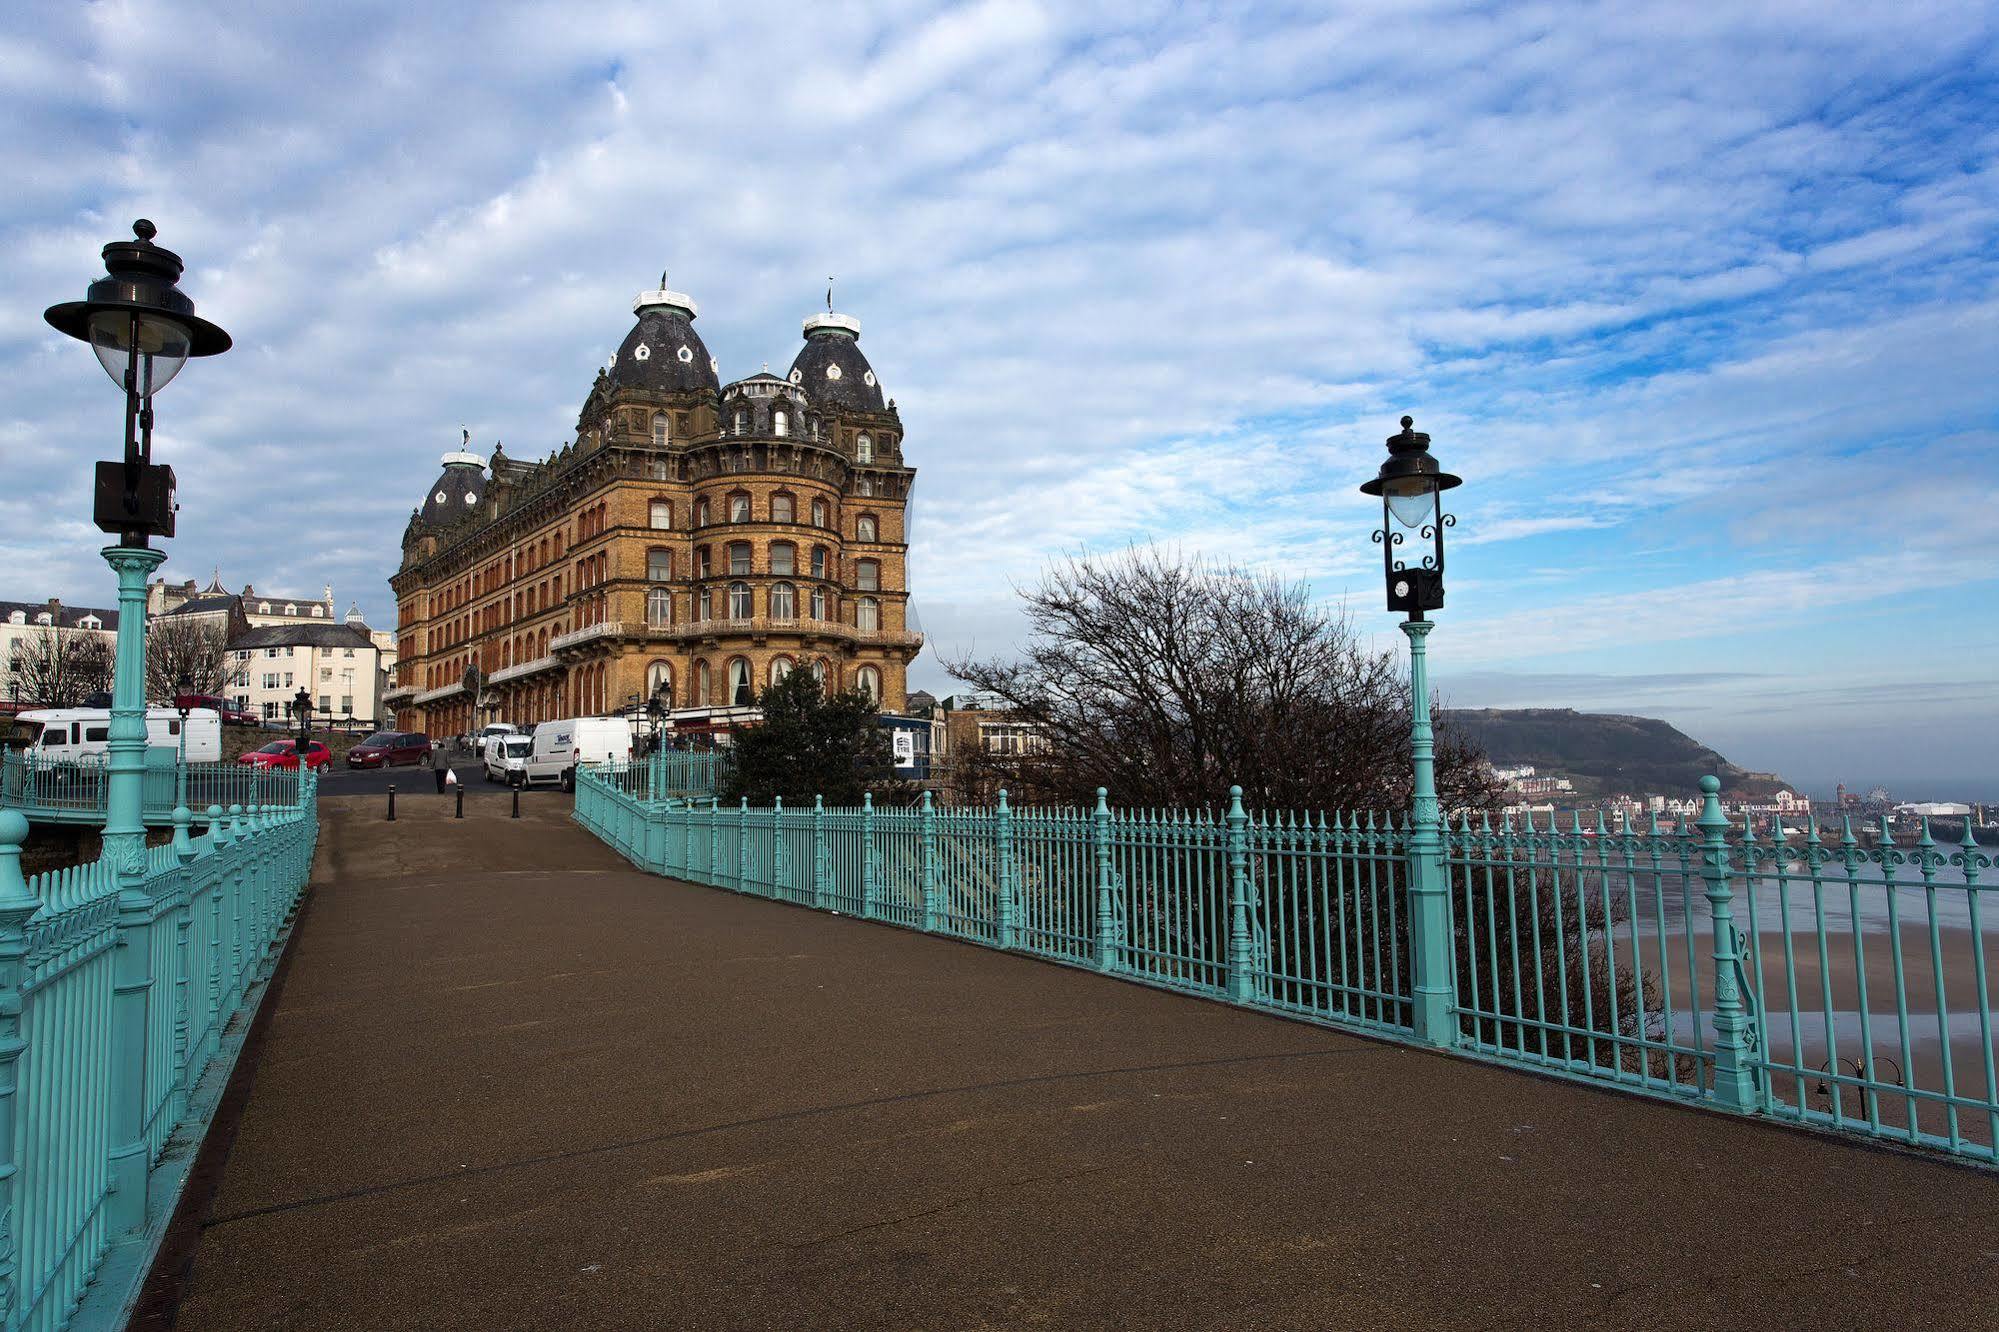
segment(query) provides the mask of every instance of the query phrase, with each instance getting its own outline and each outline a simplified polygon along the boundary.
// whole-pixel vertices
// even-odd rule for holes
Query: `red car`
[[[258,750],[241,755],[238,760],[239,765],[265,769],[297,770],[299,763],[296,741],[274,741]],[[309,742],[305,760],[308,769],[321,770],[329,768],[332,760],[330,750],[320,742]]]

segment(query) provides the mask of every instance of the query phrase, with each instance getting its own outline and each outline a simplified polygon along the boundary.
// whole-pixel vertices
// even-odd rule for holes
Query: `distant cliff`
[[[1765,799],[1787,784],[1774,774],[1750,772],[1735,765],[1662,720],[1626,715],[1581,713],[1571,709],[1447,710],[1442,717],[1484,750],[1495,766],[1533,765],[1539,774],[1570,777],[1580,795],[1696,794],[1700,776],[1719,776],[1726,797]]]

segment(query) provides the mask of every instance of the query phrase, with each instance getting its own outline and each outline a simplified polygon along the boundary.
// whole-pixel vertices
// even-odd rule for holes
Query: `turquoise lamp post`
[[[123,391],[126,405],[124,457],[96,465],[94,518],[98,527],[118,538],[101,552],[118,576],[120,612],[116,640],[104,850],[122,875],[138,875],[143,859],[142,785],[147,735],[145,720],[145,593],[147,577],[166,557],[151,547],[151,537],[174,535],[175,481],[171,467],[152,462],[153,395],[174,378],[188,358],[215,355],[231,346],[228,333],[195,315],[193,302],[176,285],[185,267],[178,255],[154,244],[155,225],[142,218],[133,224],[134,239],[109,242],[101,251],[107,274],[90,284],[85,300],[49,306],[44,319],[60,332],[90,344],[106,372]]]
[[[1412,1022],[1417,1040],[1442,1047],[1455,1044],[1456,1032],[1451,1010],[1454,990],[1443,832],[1434,772],[1434,739],[1427,672],[1427,637],[1434,624],[1425,613],[1443,606],[1444,531],[1455,525],[1455,517],[1440,511],[1440,493],[1461,484],[1461,478],[1443,471],[1429,452],[1430,435],[1414,431],[1412,417],[1403,416],[1400,433],[1387,439],[1389,454],[1375,477],[1359,487],[1363,493],[1383,499],[1382,520],[1372,539],[1382,546],[1388,609],[1407,615],[1400,627],[1410,642],[1411,664],[1413,785],[1407,844],[1412,962],[1414,973]],[[1413,563],[1399,555],[1411,532],[1432,548]]]

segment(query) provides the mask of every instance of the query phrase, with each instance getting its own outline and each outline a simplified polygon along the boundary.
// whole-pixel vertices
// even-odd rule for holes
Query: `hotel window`
[[[729,672],[730,702],[735,706],[747,706],[753,702],[749,661],[738,656],[729,662]]]
[[[790,542],[775,542],[769,548],[769,572],[774,575],[791,577],[795,572],[795,548]]]
[[[753,618],[754,614],[753,592],[749,584],[742,582],[734,582],[729,585],[729,610],[731,619],[742,620]]]
[[[829,673],[827,663],[824,658],[814,659],[811,667],[814,678],[819,682],[822,687],[826,685]]]
[[[796,618],[796,590],[793,584],[786,582],[773,584],[770,591],[770,614],[773,619],[788,621]]]
[[[703,546],[695,549],[695,577],[701,579],[709,578],[712,574],[711,559],[711,547]]]
[[[728,572],[733,575],[745,575],[752,572],[751,561],[751,545],[747,542],[731,542],[727,548],[729,567]]]
[[[660,549],[650,549],[647,553],[647,577],[649,581],[669,581],[672,577],[672,551]]]
[[[825,578],[829,576],[829,550],[823,546],[815,546],[812,552],[811,575],[816,578]]]
[[[879,562],[872,560],[859,560],[856,565],[856,578],[855,585],[858,589],[871,591],[880,589]]]
[[[734,523],[748,523],[752,521],[751,497],[747,494],[739,493],[729,496],[729,522]]]
[[[648,590],[647,597],[647,623],[654,627],[666,627],[672,624],[672,594],[670,588],[656,587]]]
[[[663,661],[655,661],[648,666],[646,689],[649,697],[659,697],[664,702],[670,705],[672,701],[673,678],[670,664]]]
[[[824,622],[827,618],[828,601],[826,590],[822,587],[813,587],[810,593],[810,615],[812,619]]]
[[[774,523],[792,523],[795,517],[795,501],[791,495],[780,493],[772,496],[770,500],[770,520]]]
[[[788,657],[778,656],[771,661],[769,669],[769,680],[772,685],[777,685],[793,670],[793,663]]]
[[[879,603],[875,598],[863,597],[856,602],[856,626],[861,631],[877,631],[880,627],[880,610]]]
[[[856,686],[873,701],[879,702],[881,695],[879,671],[874,666],[862,666],[856,674]]]
[[[669,440],[669,418],[665,412],[656,412],[652,419],[652,441],[655,447],[665,447]]]
[[[713,600],[711,588],[704,587],[699,590],[697,598],[697,619],[702,621],[713,620],[712,607]]]
[[[735,411],[733,423],[735,435],[740,436],[747,433],[748,425],[748,413],[743,409],[739,408]]]
[[[857,494],[865,497],[874,495],[874,488],[872,476],[863,475],[857,478],[856,488]]]
[[[695,684],[696,696],[693,701],[697,705],[707,705],[711,700],[712,691],[711,676],[711,668],[706,660],[696,662],[695,673]]]
[[[651,528],[659,530],[669,530],[672,526],[672,505],[670,501],[662,500],[652,500],[649,506],[649,521]]]
[[[694,510],[694,526],[699,527],[708,525],[710,521],[710,510],[708,500],[704,498],[697,501]]]
[[[788,436],[788,412],[780,407],[773,411],[772,422],[772,434],[781,437]]]
[[[828,524],[828,506],[824,500],[816,499],[811,504],[811,522],[813,526],[825,528]]]
[[[874,515],[864,514],[857,519],[857,540],[863,542],[874,542],[878,539],[877,532],[877,521]]]
[[[874,458],[873,443],[870,435],[863,433],[856,437],[856,461],[862,464],[871,464]]]

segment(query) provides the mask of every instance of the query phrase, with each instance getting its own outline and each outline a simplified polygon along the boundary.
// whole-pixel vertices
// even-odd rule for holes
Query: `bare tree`
[[[50,708],[78,707],[90,693],[110,689],[115,655],[109,641],[96,631],[55,626],[39,626],[14,638],[6,664],[8,695]]]
[[[1153,550],[1136,548],[1112,557],[1074,559],[1050,569],[1024,596],[1031,635],[1019,660],[947,661],[948,670],[1038,729],[1047,745],[1018,759],[1015,784],[1028,798],[1084,804],[1101,785],[1126,805],[1219,808],[1235,783],[1255,807],[1281,809],[1404,811],[1411,801],[1410,698],[1407,681],[1393,654],[1369,649],[1344,615],[1315,607],[1303,585],[1233,567],[1175,562]],[[1482,754],[1446,730],[1438,736],[1438,777],[1446,808],[1486,807],[1495,793]]]
[[[165,616],[151,621],[146,633],[147,697],[156,704],[170,704],[177,693],[220,695],[226,687],[229,678],[226,632],[221,624],[184,617]]]

